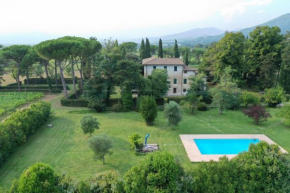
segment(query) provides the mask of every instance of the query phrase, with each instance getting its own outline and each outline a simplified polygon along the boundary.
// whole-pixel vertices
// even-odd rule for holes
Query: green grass
[[[44,126],[28,139],[26,144],[19,148],[6,162],[0,169],[0,186],[9,188],[13,180],[19,177],[23,171],[36,162],[44,162],[50,164],[59,173],[65,172],[71,177],[76,180],[85,180],[97,173],[110,170],[117,170],[121,173],[125,173],[133,166],[144,160],[145,156],[136,156],[130,148],[128,136],[135,132],[139,134],[143,137],[149,132],[148,143],[158,143],[161,150],[169,151],[175,155],[186,170],[197,165],[190,162],[178,135],[180,134],[265,134],[288,151],[290,151],[290,129],[281,123],[281,119],[275,116],[279,109],[271,109],[273,118],[259,126],[254,125],[253,121],[245,116],[239,111],[228,111],[223,115],[219,116],[216,108],[206,112],[200,112],[195,115],[185,115],[177,130],[173,130],[168,127],[166,121],[163,117],[163,113],[160,111],[153,127],[146,126],[140,114],[136,112],[119,113],[107,112],[98,114],[85,108],[77,108],[61,107],[58,99],[51,101],[55,112],[55,116],[50,119],[47,124],[51,123],[55,126],[51,129]],[[106,164],[104,165],[99,161],[94,160],[92,152],[88,146],[89,135],[83,135],[79,122],[81,118],[87,114],[91,114],[98,119],[101,124],[99,129],[93,135],[104,133],[110,136],[113,140],[113,154],[106,157]],[[212,117],[210,123],[208,116]]]

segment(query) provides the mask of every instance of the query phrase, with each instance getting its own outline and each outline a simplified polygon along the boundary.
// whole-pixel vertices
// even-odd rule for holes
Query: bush
[[[278,115],[286,120],[284,120],[285,125],[290,126],[290,105],[285,105],[287,106],[283,106],[280,110],[280,113],[279,111]]]
[[[112,105],[114,106],[112,108],[114,112],[121,112],[123,109],[123,105],[121,103],[117,103]]]
[[[19,179],[18,184],[17,192],[22,193],[29,193],[27,192],[34,193],[45,193],[58,192],[58,178],[56,174],[54,172],[51,166],[48,165],[43,163],[35,163],[37,164],[31,166],[30,168],[23,172]]]
[[[249,104],[254,105],[259,105],[259,101],[260,101],[258,97],[255,95],[249,92],[243,92],[242,95],[242,100],[246,108],[247,107],[248,107]]]
[[[171,101],[170,100],[169,104],[166,104],[165,107],[164,114],[165,118],[169,119],[168,120],[168,124],[171,126],[177,126],[178,124],[182,119],[182,115],[179,104],[175,103],[177,102]]]
[[[39,102],[32,104],[30,107],[16,112],[6,119],[4,122],[0,123],[0,166],[8,156],[20,146],[25,143],[28,136],[32,134],[36,130],[40,128],[47,120],[50,115],[51,108],[51,104],[43,101],[39,101]]]
[[[186,99],[186,97],[182,96],[176,96],[174,97],[167,97],[167,102],[170,103],[168,102],[173,101],[179,104],[181,101]]]
[[[267,105],[270,107],[276,107],[276,105],[281,103],[284,99],[285,101],[285,93],[282,87],[278,87],[274,88],[266,89],[264,97],[265,97],[265,102],[269,104]]]
[[[91,192],[102,193],[106,192],[107,193],[120,193],[124,192],[124,186],[122,178],[122,176],[118,173],[114,171],[109,171],[111,172],[107,172],[96,175],[96,176],[89,180],[91,189],[90,188]]]
[[[143,144],[141,140],[141,136],[135,133],[129,136],[129,140],[131,144],[132,148],[136,150],[137,149],[139,149],[143,147]]]
[[[94,137],[90,139],[89,144],[90,144],[90,148],[94,151],[95,157],[97,159],[102,160],[103,164],[105,163],[105,155],[113,153],[109,150],[112,148],[112,141],[108,136],[103,134],[104,135],[100,135],[94,136]]]
[[[200,111],[204,111],[208,110],[208,109],[207,105],[203,102],[199,102],[197,106],[197,110]]]
[[[267,121],[267,119],[271,117],[270,113],[266,111],[266,109],[264,107],[260,106],[252,106],[254,107],[250,107],[247,109],[243,109],[243,111],[244,115],[245,115],[253,119],[254,119],[254,120],[257,125],[262,121]]]
[[[99,121],[98,123],[97,118],[93,118],[92,116],[86,116],[82,118],[81,121],[81,127],[84,133],[85,134],[90,133],[90,137],[91,136],[91,132],[92,133],[96,130],[94,129],[99,129]]]
[[[148,126],[153,125],[153,123],[155,119],[157,116],[157,105],[155,99],[153,97],[145,96],[143,97],[142,98],[140,104],[140,110],[142,115],[146,122],[146,123]]]
[[[131,111],[133,107],[133,105],[134,105],[131,91],[123,91],[122,94],[121,98],[123,106],[123,110],[126,111]]]
[[[134,166],[126,173],[124,178],[125,184],[125,192],[138,192],[142,193],[151,192],[173,192],[171,193],[177,192],[177,186],[179,178],[180,167],[175,160],[173,155],[169,153],[165,152],[155,152],[149,155],[148,155],[147,159],[136,166]]]

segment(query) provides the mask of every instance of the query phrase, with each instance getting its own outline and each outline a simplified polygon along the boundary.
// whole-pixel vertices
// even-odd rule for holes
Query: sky
[[[181,32],[195,28],[210,27],[215,27],[224,30],[235,30],[253,26],[268,21],[286,13],[290,13],[290,0],[0,0],[0,35],[26,33],[42,33],[60,36],[67,35],[71,35],[87,37],[94,36],[98,38],[106,38],[111,37],[121,39],[131,39],[143,37],[156,37]]]

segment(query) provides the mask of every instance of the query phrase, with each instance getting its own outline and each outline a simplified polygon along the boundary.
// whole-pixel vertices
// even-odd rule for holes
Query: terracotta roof
[[[187,67],[189,66],[184,66],[183,68],[184,72],[185,70],[188,71],[198,71],[198,69],[197,68]]]
[[[142,60],[142,64],[145,65],[183,65],[181,66],[185,65],[181,59],[177,58],[157,58],[153,57],[151,58],[147,58]]]

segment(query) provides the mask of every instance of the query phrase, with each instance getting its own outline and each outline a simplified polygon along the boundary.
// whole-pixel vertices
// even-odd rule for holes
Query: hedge
[[[47,84],[47,79],[45,78],[30,78],[29,81],[30,84]],[[73,79],[71,78],[65,78],[66,85],[67,84],[73,84]],[[57,80],[60,85],[62,83],[60,78],[57,79],[59,80]],[[53,79],[51,79],[51,83],[54,84],[55,84],[55,80]],[[24,83],[27,84],[27,79],[26,80],[25,78]],[[80,79],[76,78],[76,82]]]
[[[6,85],[7,87],[12,86],[18,86],[18,85],[17,81],[16,83],[13,83]],[[22,85],[22,81],[20,81],[20,85]]]
[[[186,97],[184,96],[172,96],[170,97],[166,97],[168,104],[170,101],[174,101],[179,104],[181,101],[186,99]]]
[[[85,99],[78,99],[75,97],[75,93],[73,92],[68,95],[68,99],[64,99],[66,98],[64,96],[61,100],[61,104],[62,106],[75,107],[88,107],[88,101]],[[81,90],[78,90],[76,91],[78,96],[80,96],[82,94]]]
[[[48,89],[30,89],[26,91],[32,92],[36,92],[51,93],[60,93],[63,91],[60,89],[52,89],[51,91]],[[0,92],[9,92],[18,91],[18,89],[0,89]],[[24,88],[23,90],[22,88],[21,92],[25,92]]]
[[[1,123],[0,124],[0,165],[2,165],[9,155],[13,152],[20,146],[25,143],[29,135],[31,135],[45,123],[50,115],[51,108],[51,104],[43,101],[38,102],[33,104],[28,108],[21,110],[17,111]]]

